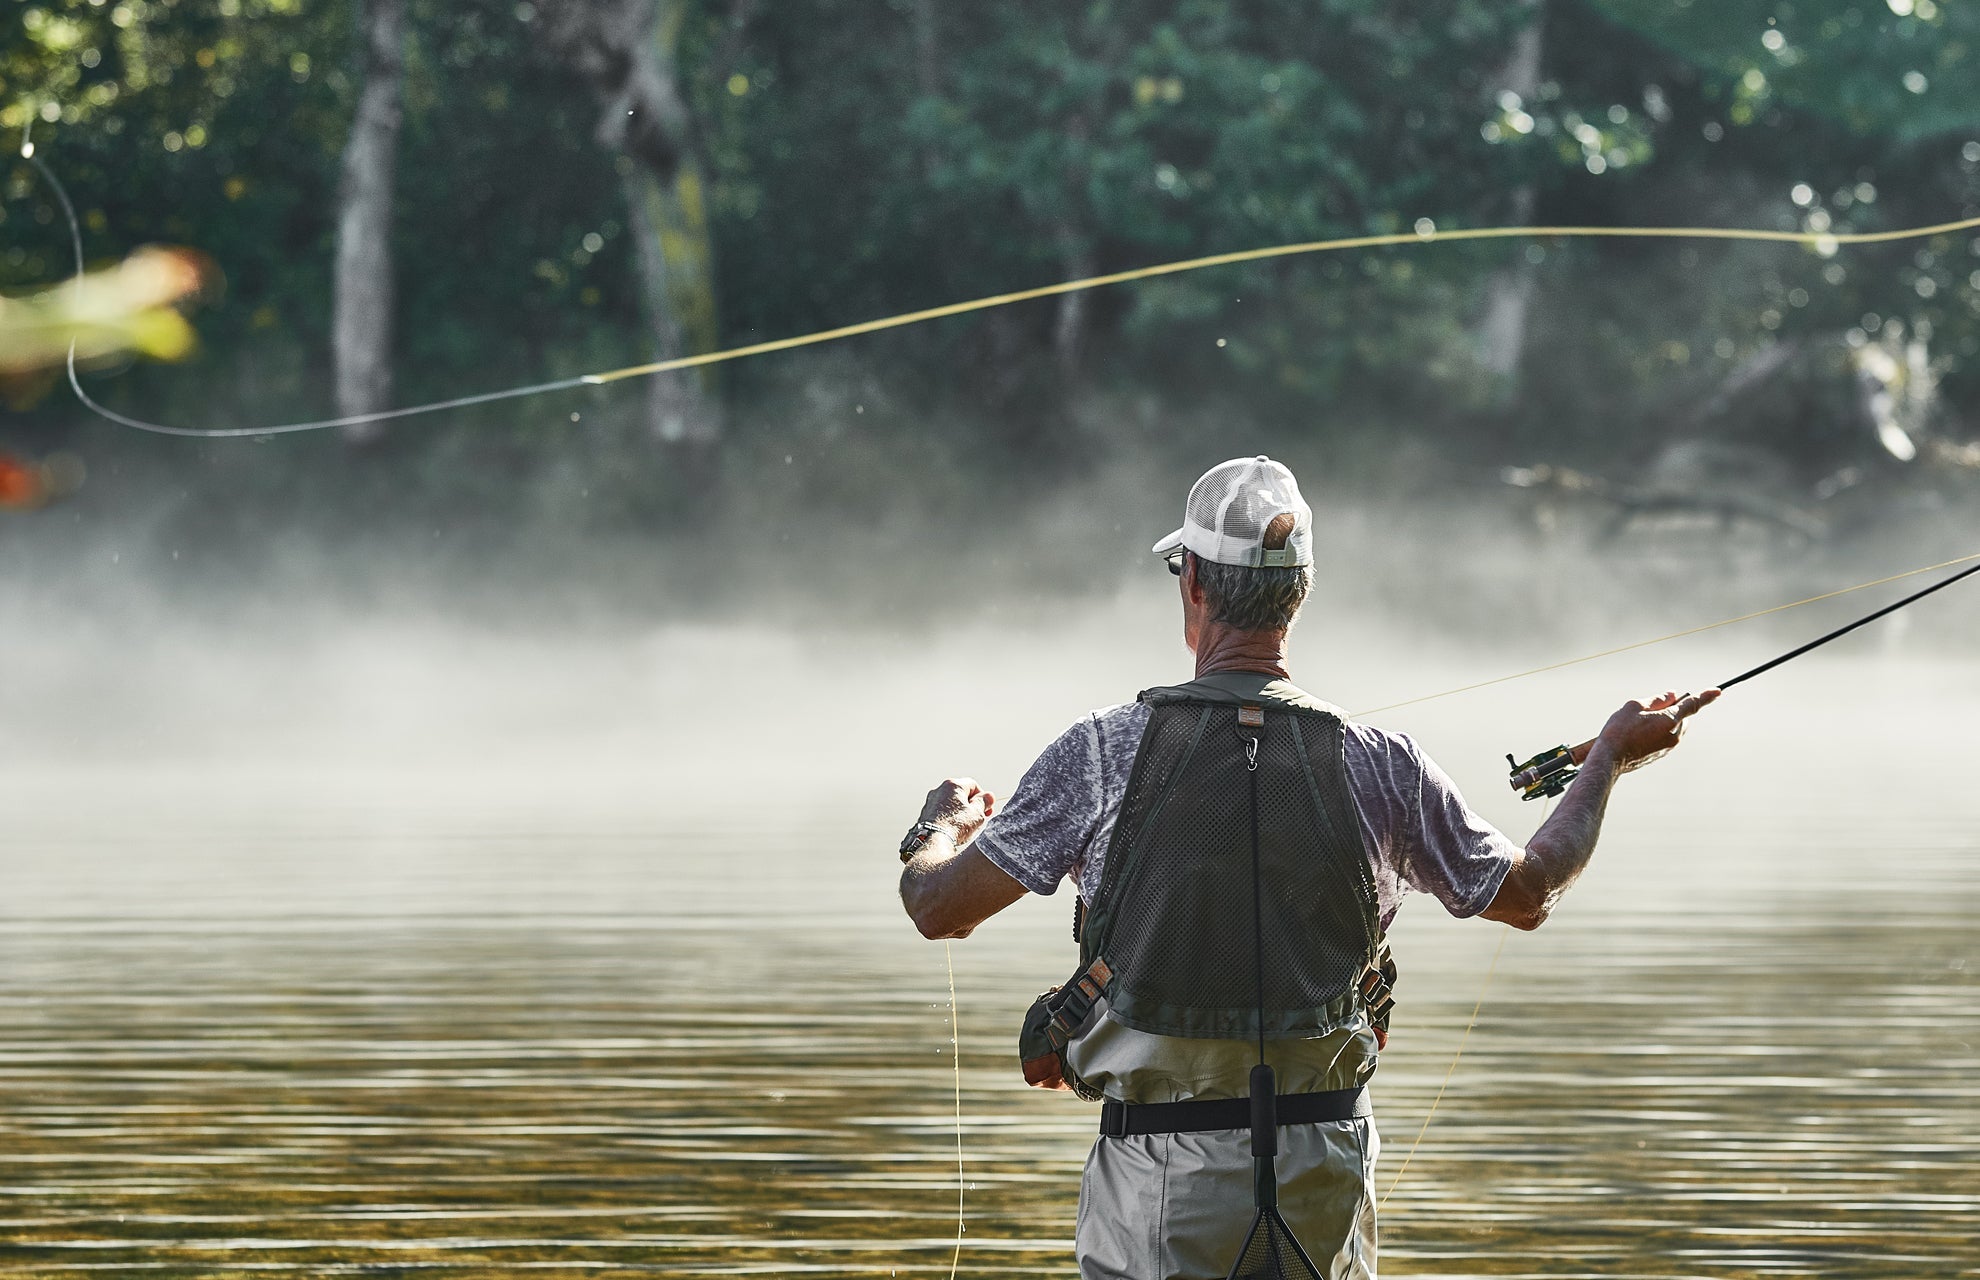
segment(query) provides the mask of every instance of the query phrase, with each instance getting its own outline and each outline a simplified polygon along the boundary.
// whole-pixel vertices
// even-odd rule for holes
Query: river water
[[[956,1253],[958,1199],[955,1076],[944,947],[916,938],[894,903],[892,846],[931,782],[960,770],[1007,790],[1032,753],[1081,711],[1180,675],[1164,618],[1115,610],[1051,631],[1021,624],[890,640],[677,629],[640,637],[462,640],[439,629],[321,639],[286,652],[182,647],[133,667],[60,669],[6,729],[0,855],[0,1271],[25,1275],[947,1275]],[[1980,788],[1973,785],[1980,668],[1871,643],[1757,680],[1702,716],[1681,752],[1621,784],[1597,862],[1551,923],[1529,936],[1407,902],[1395,936],[1404,974],[1395,1038],[1377,1077],[1384,1273],[1402,1276],[1980,1276]],[[961,1039],[962,1275],[1067,1275],[1078,1170],[1096,1119],[1087,1105],[1023,1088],[1012,1033],[1028,997],[1070,969],[1069,895],[1025,901],[953,949]],[[1416,734],[1488,815],[1522,837],[1539,816],[1504,793],[1502,756],[1586,734],[1614,701],[1767,655],[1762,636],[1691,642],[1375,717]],[[1295,658],[1307,685],[1351,707],[1380,705],[1556,655],[1430,648],[1403,662],[1396,638],[1308,627]],[[1402,1164],[1448,1071],[1449,1083],[1419,1148]]]

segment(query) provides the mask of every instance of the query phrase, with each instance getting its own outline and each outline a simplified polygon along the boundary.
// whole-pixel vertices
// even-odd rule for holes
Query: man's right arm
[[[1026,772],[1006,806],[965,778],[948,779],[930,792],[921,817],[943,832],[904,868],[901,883],[902,903],[920,931],[928,938],[959,938],[1030,891],[1049,895],[1072,869],[1080,852],[1090,843],[1102,800],[1095,790],[1102,776],[1093,717],[1083,717],[1046,749]]]
[[[976,848],[966,847],[974,831],[959,839],[945,832],[929,841],[928,847],[906,864],[901,875],[900,894],[905,908],[924,938],[967,938],[976,927],[1023,896],[1025,887]]]
[[[1632,700],[1611,716],[1559,805],[1535,833],[1512,865],[1494,899],[1481,915],[1526,931],[1538,928],[1591,860],[1611,790],[1621,775],[1664,754],[1678,743],[1685,719],[1718,698],[1720,690],[1680,698],[1672,691],[1646,704]]]

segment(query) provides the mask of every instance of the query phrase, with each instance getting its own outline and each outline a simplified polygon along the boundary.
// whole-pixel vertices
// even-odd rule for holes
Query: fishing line
[[[1501,929],[1498,943],[1495,947],[1481,986],[1478,997],[1461,1037],[1456,1051],[1425,1116],[1414,1141],[1377,1206],[1378,1213],[1384,1208],[1396,1189],[1422,1141],[1461,1059],[1470,1035],[1477,1021],[1507,937],[1513,930],[1508,926]]]
[[[1723,691],[1774,669],[1779,666],[1956,583],[1980,571],[1980,564],[1975,564],[1959,572],[1793,649],[1781,655],[1721,682],[1717,687]]]
[[[1444,1077],[1427,1110],[1418,1132],[1377,1206],[1378,1214],[1385,1209],[1419,1148],[1459,1063],[1463,1056],[1469,1037],[1477,1022],[1507,938],[1512,931],[1509,926],[1502,928],[1483,978],[1477,999]],[[1553,803],[1550,798],[1542,812],[1541,826],[1551,813]]]
[[[79,379],[73,340],[67,358],[67,377],[73,393],[88,410],[113,423],[144,432],[190,438],[227,438],[258,437],[362,425],[587,386],[587,378],[578,376],[464,396],[404,408],[319,420],[244,428],[182,428],[133,418],[102,405],[87,394]],[[57,197],[70,231],[75,265],[74,281],[79,285],[85,273],[84,248],[76,211],[64,185],[31,145],[24,143],[21,156],[40,173]]]
[[[67,369],[71,389],[85,407],[111,422],[139,431],[191,438],[243,438],[322,430],[409,418],[464,407],[697,368],[810,346],[1049,297],[1216,267],[1358,249],[1500,239],[1692,239],[1800,244],[1826,251],[1845,246],[1895,242],[1980,228],[1980,216],[1955,221],[1879,232],[1800,232],[1718,227],[1519,226],[1417,231],[1325,239],[1202,256],[1076,279],[893,315],[800,335],[388,410],[308,421],[239,428],[198,428],[171,426],[123,415],[98,403],[81,387],[72,344]],[[72,205],[52,170],[25,146],[22,153],[57,191],[69,220],[79,279],[83,272],[83,243]]]
[[[72,284],[79,286],[85,273],[83,248],[78,219],[66,189],[48,165],[38,157],[31,142],[24,141],[20,153],[44,178],[56,195],[66,218],[71,234],[75,268]]]
[[[1709,631],[1942,569],[1980,560],[1980,553],[1974,553],[1806,598],[1569,659],[1352,714],[1359,717],[1416,705],[1550,672]],[[1908,598],[1851,625],[1848,631],[1907,604],[1916,596]],[[1770,663],[1769,668],[1812,648],[1812,643]],[[1934,590],[1966,575],[1962,573],[1930,589]],[[1814,643],[1822,643],[1844,632],[1835,632]],[[1736,678],[1745,679],[1767,668],[1761,668]]]
[[[956,996],[952,947],[950,940],[944,939],[945,963],[947,970],[952,1031],[952,1063],[954,1071],[955,1130],[958,1177],[958,1227],[949,1280],[956,1278],[966,1225],[964,1200],[965,1190],[965,1176],[962,1113],[962,1088],[959,1049],[959,1009]]]

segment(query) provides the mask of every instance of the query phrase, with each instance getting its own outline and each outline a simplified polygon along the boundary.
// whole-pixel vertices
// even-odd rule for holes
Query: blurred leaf
[[[202,257],[188,250],[150,247],[135,252],[122,264],[20,297],[0,298],[0,373],[21,374],[64,363],[73,342],[78,360],[86,363],[132,351],[160,360],[177,360],[188,354],[196,343],[194,330],[172,306],[196,295],[210,270]]]

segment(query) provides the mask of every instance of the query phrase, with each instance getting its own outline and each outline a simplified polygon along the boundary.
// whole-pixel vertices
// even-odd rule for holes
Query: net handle
[[[1265,1013],[1263,975],[1261,855],[1259,825],[1257,768],[1260,740],[1257,732],[1246,735],[1249,822],[1252,874],[1254,966],[1259,1060],[1249,1075],[1251,1149],[1254,1160],[1254,1197],[1258,1209],[1271,1208],[1277,1204],[1274,1158],[1276,1154],[1276,1076],[1265,1057]]]

